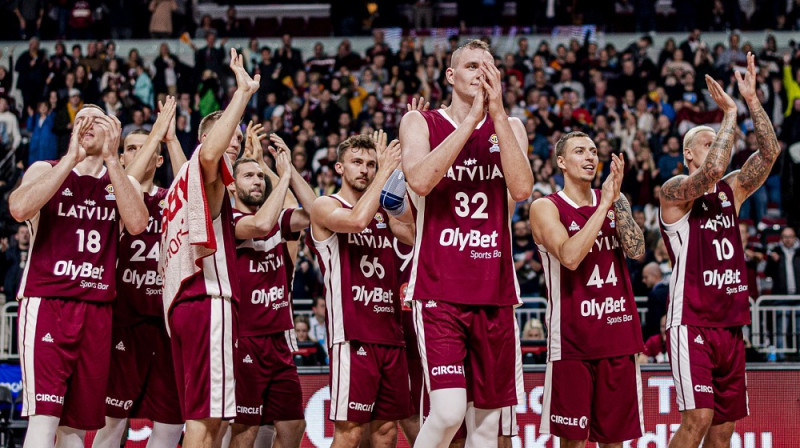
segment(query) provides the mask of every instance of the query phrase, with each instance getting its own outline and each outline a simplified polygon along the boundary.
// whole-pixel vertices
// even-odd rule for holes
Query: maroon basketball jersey
[[[619,356],[642,352],[643,346],[640,322],[626,264],[625,254],[617,236],[614,210],[611,206],[590,251],[574,271],[562,266],[554,254],[550,254],[542,244],[537,244],[542,260],[548,292],[547,326],[548,330],[548,361],[594,359]],[[562,191],[546,196],[558,209],[561,223],[571,237],[578,233],[597,209],[601,195],[600,190],[593,190],[593,205],[580,207]]]
[[[278,222],[266,237],[243,240],[237,240],[236,256],[239,285],[240,306],[239,311],[239,336],[250,336],[271,334],[293,329],[293,310],[291,302],[291,290],[294,267],[285,241],[296,240],[300,235],[291,233],[290,220],[294,209],[286,209],[281,212]],[[234,223],[238,223],[243,218],[253,214],[234,209]]]
[[[237,274],[235,269],[236,251],[234,232],[234,226],[231,203],[227,195],[223,200],[220,215],[211,222],[217,245],[217,251],[212,255],[202,259],[202,270],[189,277],[181,286],[179,292],[171,306],[180,301],[189,300],[208,296],[215,297],[230,297],[233,303],[238,306],[239,294],[239,288],[234,286],[238,283]]]
[[[309,245],[317,254],[322,275],[327,310],[328,344],[353,341],[400,346],[404,345],[401,324],[401,301],[396,291],[398,270],[392,241],[394,237],[388,226],[388,220],[383,210],[378,210],[368,227],[359,233],[335,233],[323,241],[315,241],[309,232]],[[346,208],[353,207],[338,195],[331,195]]]
[[[162,297],[163,281],[158,269],[160,249],[162,214],[166,204],[167,189],[154,186],[152,191],[144,195],[144,201],[149,213],[149,220],[146,229],[138,235],[132,235],[124,229],[120,237],[117,270],[117,298],[114,311],[114,321],[119,324],[133,324],[145,317],[157,317],[163,319],[164,314]]]
[[[71,171],[54,195],[28,223],[31,231],[31,243],[30,256],[23,275],[19,295],[26,297],[64,297],[96,302],[111,302],[116,294],[115,270],[118,246],[119,222],[116,197],[105,166],[99,178]]]
[[[749,295],[745,259],[738,228],[739,219],[735,209],[732,189],[724,180],[716,184],[714,191],[696,199],[689,213],[676,222],[668,225],[661,221],[661,231],[673,268],[670,280],[670,292],[666,322],[667,328],[679,325],[689,325],[705,327],[737,327],[750,323]]]
[[[427,196],[420,196],[408,190],[414,205],[416,228],[415,254],[408,291],[410,299],[431,299],[467,305],[515,305],[519,303],[519,289],[513,264],[507,188],[502,169],[500,151],[493,123],[488,115],[478,125],[448,171]],[[421,112],[428,125],[430,146],[432,151],[456,129],[456,125],[443,110]]]

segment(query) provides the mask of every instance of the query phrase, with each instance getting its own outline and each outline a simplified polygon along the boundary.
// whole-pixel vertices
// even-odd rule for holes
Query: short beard
[[[352,182],[346,179],[345,180],[349,186],[351,188],[355,191],[362,193],[370,186],[371,182],[371,181],[368,180],[366,184],[362,186],[353,181]]]
[[[260,207],[266,201],[267,195],[265,194],[259,199],[253,197],[250,193],[246,192],[237,191],[237,196],[241,202],[248,206],[255,207]]]

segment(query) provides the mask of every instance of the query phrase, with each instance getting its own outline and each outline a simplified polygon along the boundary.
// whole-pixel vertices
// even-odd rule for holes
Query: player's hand
[[[372,135],[372,139],[375,144],[378,157],[380,159],[381,154],[386,150],[388,137],[386,133],[381,129],[379,130],[373,131]]]
[[[467,116],[467,118],[472,120],[476,123],[480,121],[484,117],[485,111],[485,103],[486,97],[485,92],[482,87],[476,94],[473,100],[472,106]]]
[[[279,149],[276,153],[273,154],[275,158],[275,165],[277,173],[282,179],[285,176],[291,176],[292,168],[290,157],[288,151],[283,149]]]
[[[94,122],[94,117],[87,117],[85,115],[76,119],[73,128],[67,152],[67,155],[72,156],[78,164],[86,158],[86,151],[82,146],[82,142],[86,134],[91,128]]]
[[[103,142],[102,153],[103,160],[107,162],[114,162],[119,160],[118,152],[121,130],[121,124],[115,116],[109,116],[105,115],[96,119],[95,125],[104,130],[105,138]]]
[[[737,109],[735,102],[733,100],[715,80],[710,75],[705,75],[705,79],[710,93],[716,104],[726,113],[736,113]]]
[[[176,109],[176,102],[175,97],[167,96],[166,101],[163,103],[159,100],[159,113],[151,131],[151,132],[157,136],[161,136],[161,141],[167,142],[171,130],[171,138],[175,139],[174,125],[174,121]]]
[[[430,104],[429,102],[425,101],[424,97],[420,97],[418,102],[416,98],[412,98],[411,103],[407,104],[407,112],[414,110],[420,111],[425,111],[429,110]]]
[[[284,150],[291,155],[291,151],[288,146],[285,142],[280,136],[275,133],[273,133],[268,136],[270,141],[274,147],[273,149]],[[264,133],[259,135],[259,139],[263,139],[266,138],[266,131],[264,131],[262,126],[259,131]],[[262,125],[258,125],[259,127]],[[272,146],[269,147],[272,148]]]
[[[243,150],[242,157],[245,158],[253,158],[253,146],[251,136],[251,130],[254,124],[253,120],[250,120],[246,128],[244,140],[245,145]]]
[[[494,64],[490,64],[482,60],[480,69],[483,74],[479,79],[485,92],[488,105],[489,114],[493,117],[497,114],[504,113],[501,78],[501,72]]]
[[[602,188],[602,195],[601,199],[604,200],[608,197],[608,206],[619,199],[620,195],[622,180],[624,172],[624,163],[622,159],[615,154],[612,154],[611,167],[610,174],[603,183]]]
[[[750,52],[747,53],[747,70],[744,76],[736,70],[734,73],[737,83],[739,91],[746,102],[757,100],[756,87],[756,80],[757,74],[755,66],[755,56]]]
[[[388,177],[400,164],[401,160],[401,149],[399,140],[395,139],[390,142],[388,146],[385,146],[385,134],[384,136],[384,145],[385,149],[383,151],[378,153],[378,170],[382,172]]]
[[[231,48],[230,54],[231,56],[231,60],[229,66],[234,73],[237,85],[237,89],[248,95],[256,93],[260,85],[260,74],[255,75],[252,79],[243,65],[243,56],[237,53],[236,49]]]

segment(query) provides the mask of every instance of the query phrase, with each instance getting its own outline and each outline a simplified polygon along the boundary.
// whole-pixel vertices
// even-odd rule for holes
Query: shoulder
[[[538,221],[542,221],[546,218],[552,217],[553,215],[558,216],[558,209],[549,194],[548,196],[543,197],[536,200],[530,205],[529,214],[532,222]]]
[[[341,208],[342,206],[341,202],[330,196],[320,196],[314,200],[312,210],[312,214],[316,215],[318,210],[325,210],[329,211],[335,208]]]
[[[44,161],[38,161],[34,163],[25,171],[24,178],[28,178],[37,177],[40,175],[53,169],[53,165],[51,163]]]

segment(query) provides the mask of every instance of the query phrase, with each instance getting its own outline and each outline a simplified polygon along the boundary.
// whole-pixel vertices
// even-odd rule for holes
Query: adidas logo
[[[247,354],[243,360],[243,364],[244,363],[252,364],[253,362],[252,358],[248,355]]]
[[[578,231],[580,230],[580,226],[574,221],[573,220],[570,226],[569,225],[569,230],[572,231]]]
[[[52,343],[55,342],[50,333],[47,333],[42,339],[43,342],[47,342]]]
[[[437,307],[437,303],[435,301],[431,300],[430,300],[425,303],[425,308],[432,308]]]
[[[367,356],[367,353],[363,346],[359,348],[357,352],[357,355],[362,356]]]
[[[66,188],[62,193],[63,196],[67,196],[69,197],[73,196],[73,194],[69,188]]]
[[[704,341],[700,335],[696,335],[698,336],[694,339],[694,342],[702,345],[703,343],[704,345]]]
[[[123,341],[121,341],[115,346],[116,350],[122,351],[126,351],[126,349],[123,343]]]

